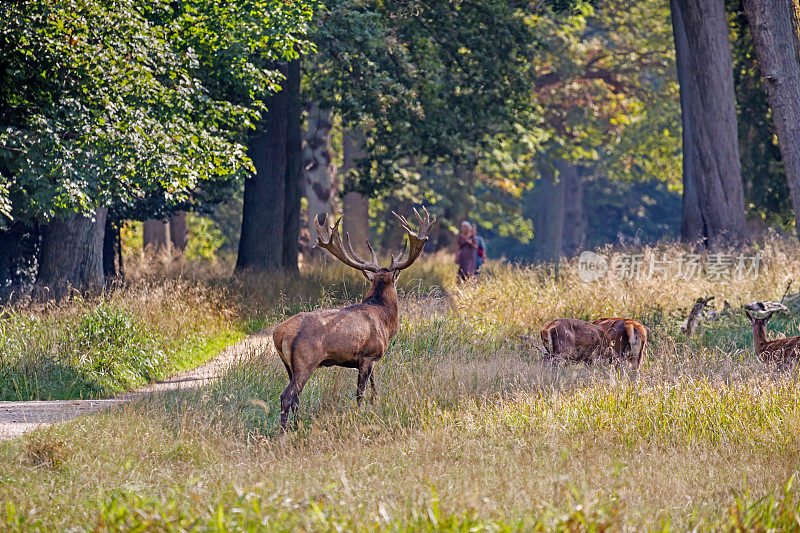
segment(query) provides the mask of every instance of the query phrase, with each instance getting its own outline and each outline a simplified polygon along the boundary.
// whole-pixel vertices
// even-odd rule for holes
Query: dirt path
[[[227,348],[212,360],[197,368],[174,376],[166,380],[147,385],[133,391],[121,394],[111,399],[101,400],[62,400],[56,401],[0,402],[0,442],[19,436],[40,426],[66,421],[149,395],[176,390],[197,388],[209,383],[215,379],[238,358],[246,354],[268,350],[271,343],[271,335],[264,331],[260,331]]]

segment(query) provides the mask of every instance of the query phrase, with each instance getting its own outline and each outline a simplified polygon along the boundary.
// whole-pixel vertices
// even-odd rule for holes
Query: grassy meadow
[[[376,369],[377,394],[359,408],[355,405],[355,370],[335,368],[318,370],[301,395],[300,427],[282,436],[278,429],[278,398],[288,379],[275,351],[246,353],[211,386],[152,398],[33,433],[0,445],[0,529],[97,531],[404,530],[466,531],[671,529],[800,530],[800,390],[797,367],[764,364],[753,355],[751,330],[739,307],[752,300],[781,298],[789,279],[800,279],[800,250],[795,243],[775,240],[760,247],[763,264],[756,279],[679,281],[647,278],[584,283],[579,279],[576,260],[528,268],[491,261],[476,284],[456,285],[452,257],[442,254],[424,258],[401,277],[401,329]],[[30,397],[76,397],[60,385],[51,365],[65,366],[88,395],[107,395],[209,357],[216,347],[300,311],[355,301],[367,289],[360,275],[340,265],[313,265],[301,274],[231,278],[223,268],[141,264],[130,270],[127,284],[97,299],[3,311],[0,362],[4,399],[12,399],[7,385],[26,376]],[[542,360],[538,330],[553,317],[593,318],[611,315],[636,317],[650,329],[650,343],[645,362],[638,371],[606,364],[565,364]],[[720,315],[688,340],[679,327],[695,297],[714,295]],[[777,317],[767,326],[771,337],[800,334],[798,317]],[[131,378],[96,361],[117,360],[121,369],[138,368]],[[672,245],[643,252],[677,254],[681,250]],[[157,351],[160,364],[140,362]]]

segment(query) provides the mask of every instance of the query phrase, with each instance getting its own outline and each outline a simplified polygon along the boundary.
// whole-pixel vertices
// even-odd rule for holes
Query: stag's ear
[[[764,322],[765,324],[770,320],[773,315],[775,311],[772,311],[764,318]]]
[[[396,284],[397,281],[401,272],[400,270],[396,270],[392,271],[392,279],[395,284]]]
[[[364,276],[368,282],[372,283],[373,281],[372,275],[374,275],[370,272],[365,270],[361,270],[361,272]]]
[[[755,318],[746,310],[745,309],[744,313],[751,323],[751,324],[755,323]]]

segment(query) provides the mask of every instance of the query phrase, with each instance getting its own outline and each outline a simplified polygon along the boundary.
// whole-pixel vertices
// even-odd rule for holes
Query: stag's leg
[[[374,371],[370,372],[369,379],[373,395],[377,395],[377,392],[374,380]]]
[[[281,429],[285,431],[288,421],[289,411],[292,406],[294,399],[294,381],[290,380],[289,384],[280,397],[281,405],[281,415],[280,421]]]
[[[310,377],[310,372],[304,372],[296,371],[293,375],[286,389],[281,395],[281,426],[282,430],[286,430],[290,410],[294,413],[295,423],[295,428],[298,424],[297,413],[299,405],[299,396],[304,386]]]
[[[360,405],[366,389],[367,380],[372,380],[373,361],[369,361],[362,364],[359,368],[359,374],[358,378],[356,399],[358,404]],[[373,390],[374,388],[374,382],[373,384]]]

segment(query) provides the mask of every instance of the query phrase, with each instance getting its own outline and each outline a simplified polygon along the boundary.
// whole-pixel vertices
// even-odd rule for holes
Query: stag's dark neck
[[[394,283],[378,279],[374,282],[363,299],[362,304],[374,306],[380,309],[384,323],[392,330],[396,332],[398,317],[398,298]]]

